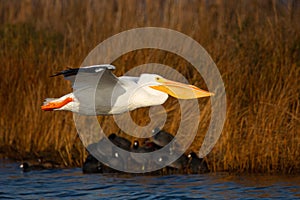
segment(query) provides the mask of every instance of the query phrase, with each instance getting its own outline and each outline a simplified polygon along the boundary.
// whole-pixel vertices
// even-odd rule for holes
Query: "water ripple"
[[[114,174],[82,174],[81,169],[77,168],[71,169],[62,169],[38,171],[33,171],[26,173],[22,173],[18,167],[19,163],[9,163],[0,161],[0,199],[98,199],[142,199],[146,200],[151,199],[206,199],[220,199],[241,198],[245,199],[262,198],[286,198],[294,199],[300,197],[300,176],[265,176],[261,175],[249,176],[234,176],[227,174],[184,175],[156,176],[118,175]]]

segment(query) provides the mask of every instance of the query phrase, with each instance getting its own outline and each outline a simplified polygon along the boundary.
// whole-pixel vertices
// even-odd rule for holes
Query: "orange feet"
[[[45,111],[52,111],[53,109],[57,109],[62,107],[70,102],[74,101],[73,100],[72,98],[68,97],[64,100],[59,102],[49,102],[48,104],[41,106],[41,109]]]

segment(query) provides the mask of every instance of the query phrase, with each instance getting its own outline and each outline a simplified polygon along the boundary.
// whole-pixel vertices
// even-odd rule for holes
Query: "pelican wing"
[[[79,106],[80,113],[84,113],[88,114],[95,111],[99,114],[108,114],[111,109],[119,96],[126,92],[125,86],[111,71],[116,68],[112,65],[95,65],[91,66],[65,70],[54,75],[53,76],[63,75],[65,79],[71,81],[73,89],[73,93],[80,103],[80,108]]]
[[[94,83],[95,79],[99,79],[103,74],[105,71],[106,76],[109,77],[110,81],[117,82],[118,78],[110,71],[115,69],[115,66],[107,64],[102,64],[104,65],[96,65],[78,68],[72,68],[62,71],[51,76],[52,77],[56,76],[63,75],[65,79],[71,81],[73,89],[77,89],[81,88],[85,86],[89,86],[92,83]],[[76,87],[75,85],[75,81],[77,77],[79,81],[76,81]]]

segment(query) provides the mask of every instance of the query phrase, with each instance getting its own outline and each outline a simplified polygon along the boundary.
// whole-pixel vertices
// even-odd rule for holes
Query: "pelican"
[[[139,108],[163,104],[167,99],[169,95],[179,99],[191,99],[195,98],[208,97],[214,94],[200,89],[196,86],[173,81],[166,79],[159,75],[155,74],[142,74],[138,77],[126,76],[116,77],[112,72],[115,68],[115,66],[108,64],[96,65],[64,70],[51,76],[56,76],[63,75],[65,79],[71,81],[73,90],[74,91],[59,98],[47,98],[41,108],[42,110],[47,111],[65,110],[70,111],[84,115],[104,115],[119,114]]]

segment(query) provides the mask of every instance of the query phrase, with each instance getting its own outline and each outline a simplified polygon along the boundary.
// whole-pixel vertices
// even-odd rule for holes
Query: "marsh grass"
[[[296,1],[175,1],[56,1],[37,1],[33,0],[17,1],[8,1],[0,0],[0,89],[1,93],[0,102],[0,150],[2,155],[20,160],[29,157],[43,157],[56,160],[67,166],[80,166],[86,155],[86,151],[77,135],[73,120],[72,114],[67,112],[44,112],[39,109],[45,97],[58,97],[72,91],[70,85],[61,78],[49,78],[50,75],[67,67],[78,67],[89,52],[100,42],[108,37],[125,30],[138,27],[155,26],[174,29],[190,36],[200,43],[210,54],[220,70],[226,88],[227,102],[226,122],[221,137],[211,153],[206,158],[211,169],[215,171],[286,173],[299,172],[300,168],[300,115],[300,66],[300,25],[298,21],[300,17],[300,4]],[[132,52],[122,56],[113,63],[117,66],[116,74],[120,75],[135,66],[146,63],[155,62],[172,66],[186,76],[190,83],[206,88],[201,76],[193,71],[192,67],[185,61],[170,54],[153,50],[144,50]],[[210,119],[210,100],[199,100],[201,113],[197,136],[190,149],[198,152]],[[165,130],[175,133],[178,126],[178,102],[171,97],[164,105],[169,112]],[[148,108],[141,108],[131,113],[133,120],[140,125],[146,125],[149,121]],[[114,123],[111,116],[99,117],[99,121],[103,126],[105,131],[124,135]]]

